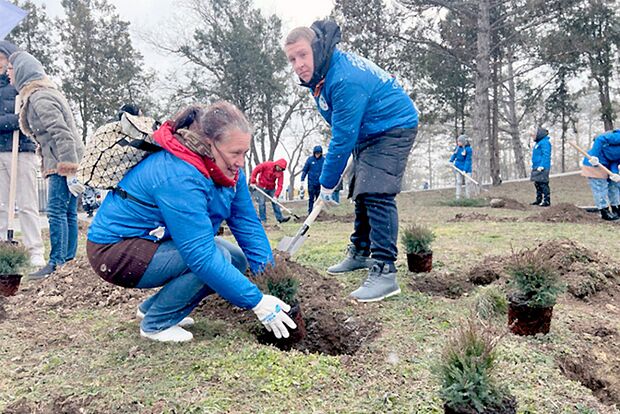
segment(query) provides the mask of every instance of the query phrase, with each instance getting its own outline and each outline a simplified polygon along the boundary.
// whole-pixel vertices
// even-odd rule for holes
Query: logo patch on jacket
[[[328,111],[329,109],[329,107],[323,95],[320,95],[318,102],[320,109],[324,111]]]

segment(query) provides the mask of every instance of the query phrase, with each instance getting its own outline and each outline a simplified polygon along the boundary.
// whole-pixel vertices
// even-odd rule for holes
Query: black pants
[[[312,212],[315,200],[319,197],[320,193],[320,185],[316,186],[313,186],[309,185],[308,188],[308,215]]]
[[[395,200],[395,194],[364,194],[358,196],[355,200],[355,214],[354,231],[351,236],[350,239],[358,251],[362,252],[366,255],[370,254],[373,259],[386,262],[392,262],[396,261],[397,253],[397,248],[396,244],[398,236],[398,215],[397,206]]]
[[[546,204],[550,203],[550,190],[549,183],[547,182],[534,182],[536,190],[536,201],[537,203],[541,203],[541,202]]]

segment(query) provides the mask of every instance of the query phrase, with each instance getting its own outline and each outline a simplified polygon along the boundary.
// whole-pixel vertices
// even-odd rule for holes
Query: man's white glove
[[[620,182],[620,174],[618,174],[612,173],[609,177],[612,181],[617,183]]]
[[[83,184],[79,182],[76,176],[67,176],[66,179],[67,185],[70,192],[73,196],[77,197],[82,193],[84,192],[85,188]]]
[[[263,297],[259,303],[252,309],[258,318],[263,324],[268,331],[273,332],[276,338],[289,338],[289,333],[285,325],[294,330],[297,327],[294,321],[285,313],[290,311],[290,306],[275,296],[267,295],[263,295]]]
[[[539,168],[538,166],[536,170],[540,172],[544,170],[544,167],[540,166]]]
[[[321,185],[320,198],[326,207],[334,207],[339,205],[339,204],[333,197],[334,189],[328,189],[322,186]]]
[[[598,157],[594,156],[591,156],[589,159],[590,164],[594,167],[599,166],[600,164]]]

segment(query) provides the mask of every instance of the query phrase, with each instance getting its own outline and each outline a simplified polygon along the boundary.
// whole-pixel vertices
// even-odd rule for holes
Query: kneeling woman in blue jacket
[[[192,339],[192,334],[183,328],[194,324],[188,316],[204,297],[214,292],[238,307],[253,310],[264,325],[278,338],[290,336],[286,327],[295,328],[295,324],[286,314],[290,307],[278,298],[263,294],[244,274],[248,266],[253,273],[258,273],[274,262],[268,239],[254,209],[242,169],[245,155],[250,148],[251,128],[245,116],[231,103],[219,102],[208,107],[192,106],[180,112],[173,120],[165,122],[154,134],[154,139],[163,149],[145,159],[126,174],[115,191],[107,196],[89,229],[87,251],[92,268],[107,282],[130,288],[162,288],[137,307],[137,316],[142,319],[140,330],[141,336],[158,341],[186,342]],[[227,223],[240,247],[215,236],[223,220]]]

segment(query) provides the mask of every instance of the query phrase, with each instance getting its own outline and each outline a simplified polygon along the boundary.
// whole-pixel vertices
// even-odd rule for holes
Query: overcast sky
[[[145,56],[145,64],[157,70],[162,70],[162,60],[164,68],[170,67],[167,63],[170,58],[165,56],[142,40],[140,35],[144,33],[152,33],[154,28],[160,27],[170,29],[171,24],[166,18],[178,10],[180,1],[166,0],[107,0],[116,7],[121,18],[131,23],[131,32],[133,45]],[[295,27],[305,25],[309,26],[314,20],[326,17],[333,8],[334,0],[254,0],[255,4],[263,10],[265,15],[276,14],[282,19],[285,32]],[[50,16],[57,16],[63,13],[61,0],[32,0],[39,5],[45,5]]]

